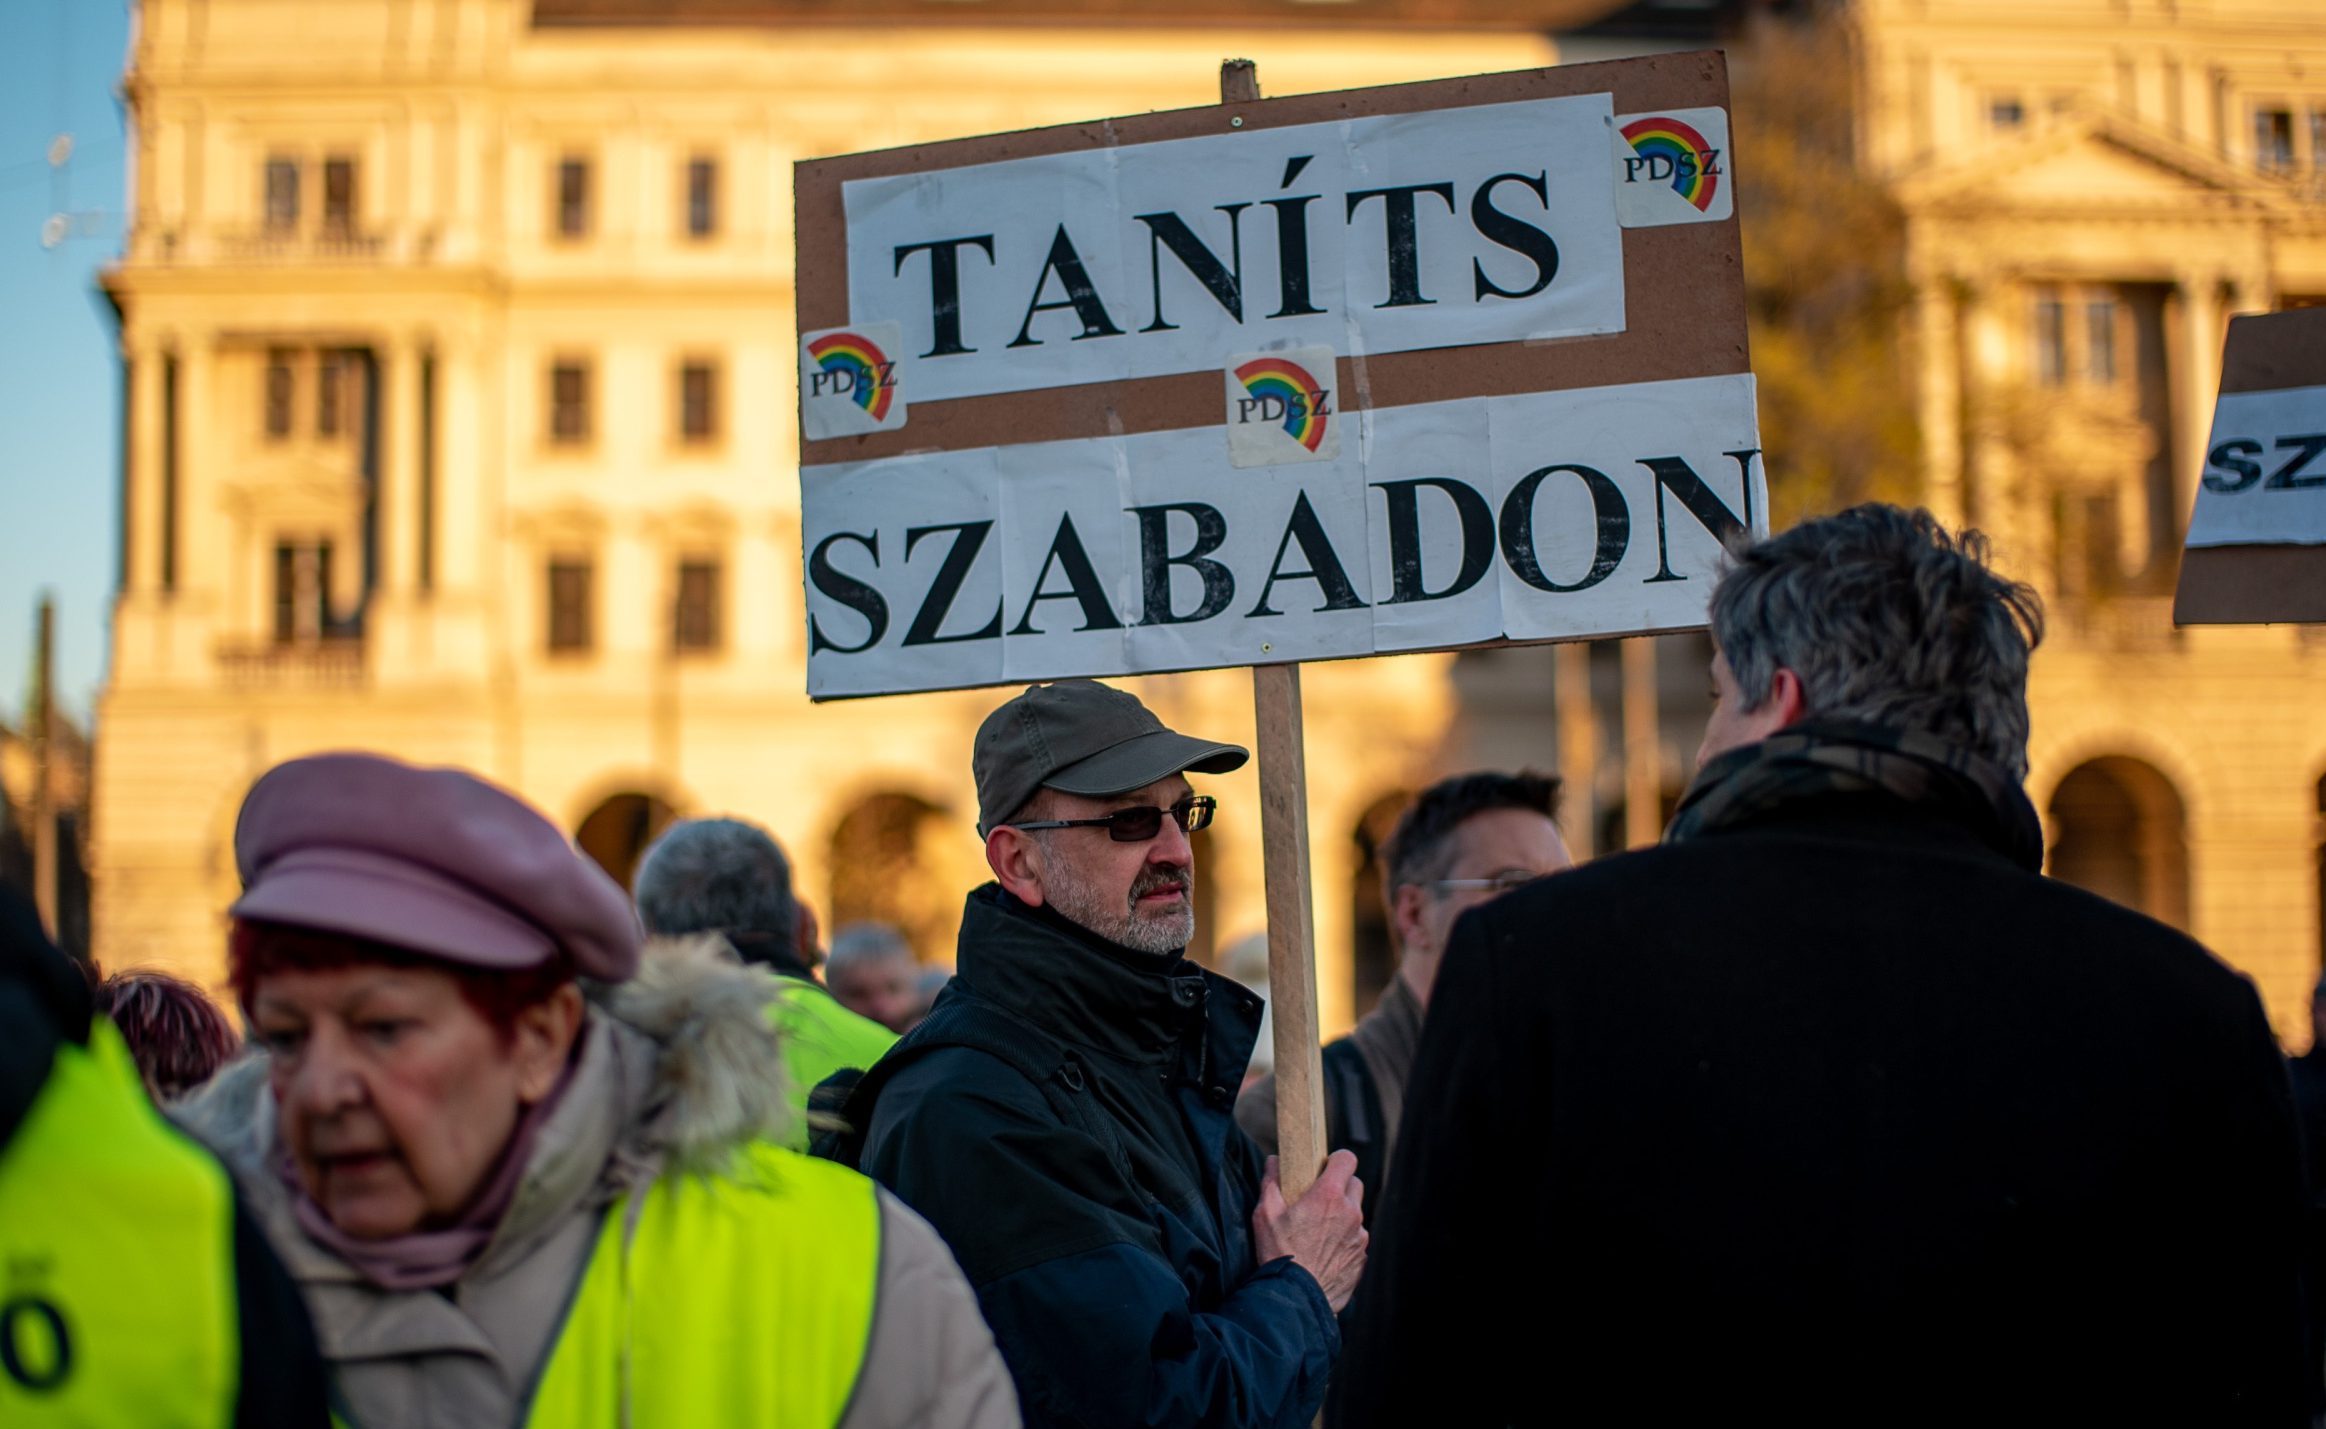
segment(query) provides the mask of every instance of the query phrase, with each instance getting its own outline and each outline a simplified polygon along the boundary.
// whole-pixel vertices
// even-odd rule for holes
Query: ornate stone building
[[[1141,28],[1144,6],[1042,0],[966,11],[930,0],[868,0],[845,9],[808,0],[147,0],[125,83],[136,151],[129,249],[108,277],[126,363],[124,573],[100,725],[94,849],[98,956],[217,973],[236,805],[257,772],[298,752],[357,745],[474,767],[523,791],[619,872],[670,812],[737,811],[777,830],[827,919],[894,918],[943,958],[962,892],[982,875],[966,766],[970,733],[995,691],[810,706],[802,696],[787,169],[797,158],[1212,100],[1221,56],[1252,55],[1271,94],[1552,63],[1556,32],[1611,7],[1586,0],[1357,0],[1342,5],[1176,6],[1173,28]],[[2171,630],[2168,594],[2228,314],[2326,296],[2326,33],[2307,0],[2064,0],[2041,11],[1965,0],[1864,0],[1845,8],[1860,62],[1860,154],[1903,203],[1918,306],[1909,331],[1931,504],[1996,532],[2008,564],[2052,597],[2055,633],[2037,663],[2034,793],[2051,826],[2055,870],[2182,924],[2258,977],[2290,1038],[2320,955],[2320,822],[2326,799],[2326,642],[2299,630]],[[1664,719],[1642,718],[1657,668],[1601,651],[1593,702],[1569,656],[1565,740],[1553,737],[1551,659],[1404,658],[1309,667],[1307,696],[1323,1023],[1343,1026],[1383,972],[1380,928],[1368,923],[1367,849],[1403,791],[1472,758],[1567,764],[1584,826],[1618,842],[1622,793],[1679,786],[1698,731],[1695,641],[1663,651]],[[1227,779],[1200,886],[1207,943],[1260,927],[1257,793],[1250,771]],[[1226,671],[1143,683],[1169,720],[1232,739],[1249,735],[1249,681]],[[1615,735],[1631,689],[1631,779]]]

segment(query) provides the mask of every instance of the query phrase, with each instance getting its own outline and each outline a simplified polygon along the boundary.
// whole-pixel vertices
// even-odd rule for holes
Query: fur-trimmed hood
[[[624,984],[588,986],[589,1012],[577,1043],[574,1073],[563,1099],[545,1123],[517,1195],[486,1260],[499,1259],[504,1248],[522,1253],[526,1231],[581,1202],[598,1203],[662,1172],[716,1173],[740,1146],[755,1139],[781,1140],[796,1114],[788,1103],[779,1041],[766,1013],[779,988],[771,973],[739,962],[722,938],[706,936],[649,939],[637,974]],[[172,1111],[177,1120],[230,1164],[256,1205],[289,1199],[276,1168],[280,1157],[264,1052],[239,1059]]]

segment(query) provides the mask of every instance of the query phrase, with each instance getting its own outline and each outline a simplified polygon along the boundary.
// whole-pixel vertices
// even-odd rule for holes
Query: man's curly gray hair
[[[1868,504],[1800,524],[1735,556],[1710,600],[1712,633],[1750,710],[1768,698],[1776,669],[1792,669],[1802,682],[1808,718],[1850,721],[1932,734],[1968,748],[2024,778],[2029,724],[2026,689],[2030,655],[2043,636],[2042,601],[2032,587],[1994,573],[1988,539],[1974,529],[1950,534],[1928,511]]]

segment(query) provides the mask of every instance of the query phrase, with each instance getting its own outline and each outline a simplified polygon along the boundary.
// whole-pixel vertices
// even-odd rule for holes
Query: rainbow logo
[[[1701,133],[1688,124],[1667,116],[1649,116],[1625,125],[1620,131],[1638,157],[1626,165],[1644,167],[1650,180],[1662,180],[1659,165],[1669,165],[1671,189],[1700,211],[1708,211],[1719,186],[1719,150],[1710,146]],[[1636,176],[1627,174],[1627,182]]]
[[[818,395],[825,391],[845,394],[876,421],[887,419],[897,389],[895,365],[874,342],[859,334],[845,331],[828,334],[808,344],[808,352],[824,376],[814,383]]]
[[[1249,412],[1256,409],[1267,420],[1269,402],[1282,405],[1281,425],[1286,434],[1313,454],[1324,440],[1330,418],[1328,393],[1304,367],[1279,357],[1263,357],[1237,367],[1234,373],[1251,397],[1244,419],[1249,421]]]

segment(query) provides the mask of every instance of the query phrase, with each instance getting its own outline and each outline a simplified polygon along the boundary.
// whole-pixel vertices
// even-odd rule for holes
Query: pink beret
[[[377,755],[342,752],[291,760],[262,775],[244,801],[235,832],[235,854],[245,893],[229,910],[233,916],[359,936],[454,962],[493,970],[538,967],[562,947],[582,975],[611,983],[628,979],[637,967],[641,933],[629,901],[617,884],[539,813],[511,794],[462,770],[415,767]]]

